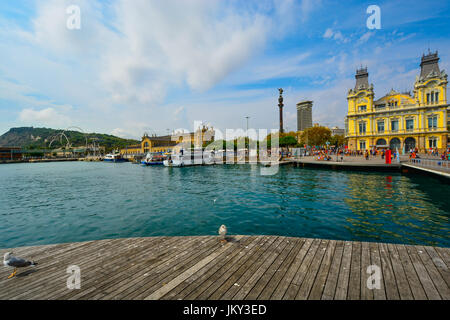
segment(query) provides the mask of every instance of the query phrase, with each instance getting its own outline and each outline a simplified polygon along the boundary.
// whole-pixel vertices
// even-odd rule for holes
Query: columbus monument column
[[[283,102],[283,98],[282,93],[283,95],[283,90],[281,87],[279,90],[278,88],[280,95],[278,101],[279,101],[279,105],[278,103],[279,109],[280,127],[279,132],[282,133],[284,132],[283,127],[283,112],[282,110],[284,105]]]

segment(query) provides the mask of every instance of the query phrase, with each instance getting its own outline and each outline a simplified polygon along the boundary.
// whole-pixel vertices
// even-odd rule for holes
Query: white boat
[[[114,163],[121,162],[127,162],[128,160],[123,158],[120,154],[108,154],[104,157],[103,161],[108,162],[116,162]]]
[[[182,150],[178,153],[170,155],[167,159],[163,161],[164,166],[171,167],[198,166],[199,165],[211,165],[215,163],[214,158],[214,151],[207,151],[203,152],[203,150],[199,149],[194,149],[193,151],[187,152],[184,150]]]
[[[161,153],[147,153],[147,154],[144,160],[141,161],[141,164],[144,165],[148,166],[159,165],[163,165],[163,161],[167,158]]]

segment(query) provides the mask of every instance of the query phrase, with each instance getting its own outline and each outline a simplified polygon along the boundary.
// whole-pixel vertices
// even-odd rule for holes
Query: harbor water
[[[115,238],[163,236],[215,235],[220,225],[225,223],[230,234],[256,235],[275,235],[332,239],[431,245],[450,247],[450,186],[431,177],[385,173],[343,172],[321,169],[305,169],[288,166],[280,167],[277,175],[261,176],[259,165],[223,165],[181,168],[169,168],[161,166],[145,167],[130,163],[71,162],[61,163],[8,164],[0,166],[0,248]]]

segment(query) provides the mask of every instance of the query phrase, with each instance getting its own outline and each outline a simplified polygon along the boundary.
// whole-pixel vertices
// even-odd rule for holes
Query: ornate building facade
[[[210,142],[214,141],[215,132],[213,128],[204,126],[191,133],[180,133],[164,136],[149,136],[148,134],[144,134],[140,144],[128,146],[120,150],[120,154],[126,157],[133,156],[143,155],[149,152],[160,152],[167,153],[176,152],[181,148],[187,149],[192,147],[197,148],[201,148],[205,142]]]
[[[346,134],[349,150],[367,150],[375,148],[389,148],[405,152],[417,148],[422,152],[430,148],[437,148],[441,151],[447,148],[448,138],[447,115],[447,75],[444,70],[440,71],[438,62],[439,60],[438,53],[430,53],[423,55],[420,66],[421,70],[420,75],[416,77],[413,93],[399,93],[392,89],[389,93],[377,100],[374,99],[373,83],[369,85],[367,68],[358,69],[355,76],[356,80],[355,88],[349,90],[347,98],[348,102],[348,113],[346,119]]]

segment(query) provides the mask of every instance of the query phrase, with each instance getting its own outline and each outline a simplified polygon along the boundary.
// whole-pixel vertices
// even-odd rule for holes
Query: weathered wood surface
[[[12,270],[3,266],[0,271],[0,299],[80,299],[84,300],[107,299],[135,299],[260,300],[327,299],[370,300],[375,299],[402,300],[421,299],[450,300],[450,249],[438,247],[297,238],[273,236],[230,236],[226,243],[222,243],[217,236],[196,237],[163,237],[116,239],[0,250],[1,255],[12,250],[14,255],[37,261],[39,266],[21,269],[14,278],[6,279]],[[68,272],[67,268],[73,265],[79,266],[81,273],[81,289],[67,289]],[[376,282],[367,281],[372,274],[367,270],[370,265],[376,265],[381,274],[379,289],[368,286]]]

